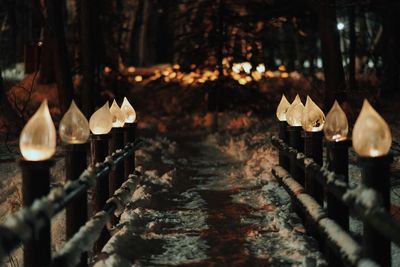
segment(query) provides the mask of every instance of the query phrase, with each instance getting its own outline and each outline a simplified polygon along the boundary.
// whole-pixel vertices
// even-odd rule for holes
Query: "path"
[[[171,144],[163,140],[141,155],[147,160],[144,170],[156,165],[158,169],[145,172],[141,187],[137,190],[128,209],[122,214],[121,223],[111,240],[106,246],[96,266],[131,266],[135,263],[139,266],[163,266],[167,265],[192,266],[280,266],[313,265],[322,261],[313,241],[304,235],[304,229],[295,215],[290,212],[289,197],[266,172],[258,176],[250,171],[249,161],[240,161],[224,153],[212,142],[200,139],[196,141],[179,140],[176,150],[171,148]]]

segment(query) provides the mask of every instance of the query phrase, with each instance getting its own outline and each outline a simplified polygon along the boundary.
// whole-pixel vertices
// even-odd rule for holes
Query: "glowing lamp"
[[[301,126],[302,118],[302,117],[304,106],[301,101],[299,95],[295,95],[297,96],[288,109],[286,113],[286,119],[289,125],[292,126]]]
[[[89,126],[92,133],[96,135],[106,134],[109,133],[113,126],[113,117],[110,112],[108,102],[108,100],[102,107],[92,114],[89,121]]]
[[[384,120],[369,103],[365,98],[362,109],[358,117],[354,126],[353,133],[352,142],[354,150],[356,151],[358,155],[366,157],[378,157],[386,155],[389,151],[391,146],[392,141],[391,132],[388,125]]]
[[[264,64],[260,63],[262,64],[259,64],[256,68],[257,72],[262,73],[264,73],[266,69]]]
[[[20,149],[23,156],[26,160],[35,161],[39,161],[46,160],[52,157],[56,150],[56,132],[55,127],[50,114],[48,107],[47,100],[44,100],[41,104],[39,108],[33,116],[29,120],[23,129],[20,136],[19,143]]]
[[[64,143],[73,144],[81,144],[86,143],[89,137],[90,133],[89,124],[86,118],[80,110],[76,105],[74,101],[72,101],[70,106],[68,110],[64,115],[60,122],[59,129],[59,134],[61,139]]]
[[[325,116],[321,109],[317,106],[309,96],[307,96],[306,104],[303,110],[302,118],[301,119],[301,125],[303,129],[307,132],[318,132],[322,130],[325,122]]]
[[[284,94],[283,94],[279,104],[276,111],[276,115],[279,121],[286,121],[286,113],[288,109],[290,106],[290,104],[286,98]]]
[[[112,127],[117,128],[123,127],[125,123],[125,118],[124,114],[121,109],[116,102],[115,99],[114,99],[112,104],[109,110],[112,116]]]
[[[325,125],[324,126],[324,130],[325,138],[330,141],[334,141],[337,142],[342,141],[346,139],[348,134],[348,121],[345,113],[340,106],[337,101],[335,101],[331,109],[328,113],[326,117]]]
[[[123,102],[121,106],[121,109],[125,117],[125,123],[131,123],[135,122],[136,118],[136,113],[134,109],[127,99],[128,98],[124,97]]]

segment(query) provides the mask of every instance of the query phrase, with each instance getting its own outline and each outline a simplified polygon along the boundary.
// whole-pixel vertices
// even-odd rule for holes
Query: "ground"
[[[270,174],[271,166],[276,163],[276,154],[270,145],[261,145],[252,151],[245,151],[232,142],[223,145],[223,137],[218,135],[196,135],[176,138],[149,140],[137,157],[142,164],[143,180],[133,196],[131,202],[121,217],[121,221],[109,243],[104,247],[103,252],[95,266],[155,266],[159,265],[226,266],[324,266],[324,262],[313,239],[307,236],[300,220],[290,208],[290,198]],[[259,141],[266,141],[267,135],[258,136]]]
[[[140,265],[186,265],[190,264],[209,265],[213,262],[230,265],[251,264],[283,266],[302,265],[309,266],[324,265],[324,260],[319,254],[313,239],[304,234],[304,229],[296,215],[291,211],[288,196],[271,177],[270,167],[277,162],[276,152],[267,139],[276,133],[275,109],[282,92],[294,98],[295,93],[316,95],[318,103],[321,90],[313,90],[321,82],[313,83],[306,76],[299,79],[288,79],[272,78],[257,85],[253,83],[247,87],[236,87],[228,92],[229,105],[227,110],[218,114],[218,130],[215,134],[209,131],[216,117],[206,112],[207,86],[180,87],[179,83],[132,83],[125,93],[130,96],[138,114],[139,136],[145,139],[146,145],[137,152],[138,163],[144,174],[144,178],[123,215],[121,224],[113,230],[114,236],[96,261],[97,266],[108,265],[121,266],[125,263]],[[10,136],[0,147],[1,177],[0,220],[4,219],[8,214],[19,209],[21,205],[21,179],[17,161],[20,154],[18,148],[18,134]],[[394,142],[392,148],[395,157],[392,166],[392,213],[398,217],[400,204],[398,175],[399,171],[399,132],[398,107],[394,105],[379,105],[380,110],[391,127]],[[61,213],[52,220],[53,251],[57,251],[65,242],[64,229],[65,213]],[[57,125],[59,116],[54,95],[54,86],[36,87],[30,110],[45,96],[52,98],[52,115]],[[52,187],[64,184],[64,164],[62,144],[58,144],[56,157],[56,165],[52,170]],[[350,150],[350,185],[360,184],[360,171],[356,164],[357,155]],[[361,106],[357,101],[345,108],[352,126]],[[356,218],[352,218],[351,233],[358,239],[362,230],[362,224]],[[10,266],[22,265],[20,249],[7,260]],[[400,260],[399,248],[392,246],[394,267]],[[30,84],[33,76],[28,76],[23,84]],[[132,245],[127,253],[127,245]],[[108,86],[117,85],[110,82]]]

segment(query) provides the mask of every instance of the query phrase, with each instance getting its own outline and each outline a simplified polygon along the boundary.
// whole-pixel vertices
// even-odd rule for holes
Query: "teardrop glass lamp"
[[[124,114],[114,99],[112,104],[109,110],[112,115],[112,127],[117,128],[123,127],[125,123],[125,118]]]
[[[22,131],[20,136],[19,143],[20,149],[23,156],[26,160],[35,161],[40,161],[50,159],[54,154],[56,150],[56,132],[54,124],[51,117],[46,98],[41,104],[39,108],[36,112],[28,121],[24,127]]]
[[[283,94],[279,104],[276,111],[276,115],[279,121],[286,121],[286,113],[288,109],[290,106],[290,104],[286,98],[284,94]]]
[[[71,144],[81,144],[86,143],[89,137],[90,133],[89,124],[86,118],[77,106],[73,99],[68,110],[64,115],[60,122],[59,129],[59,134],[61,139],[64,143]]]
[[[324,126],[324,130],[325,138],[329,141],[336,141],[334,142],[342,141],[347,139],[348,131],[348,122],[347,117],[345,113],[340,106],[337,101],[335,101],[330,111],[328,112]]]
[[[121,104],[121,109],[125,117],[125,123],[134,123],[136,119],[136,113],[134,109],[126,97],[124,97],[122,105]]]
[[[303,129],[307,132],[317,132],[322,131],[325,121],[325,116],[321,109],[319,108],[309,96],[307,96],[306,104],[304,110],[303,108],[302,120],[301,124]]]
[[[286,117],[287,121],[290,126],[301,126],[302,117],[304,106],[302,103],[300,98],[298,94],[295,99],[292,103],[288,109],[286,113]]]
[[[89,121],[89,126],[92,133],[96,135],[105,134],[109,133],[111,131],[112,127],[112,120],[113,118],[110,112],[109,107],[108,100],[102,107],[92,114]]]
[[[368,157],[377,157],[386,155],[389,151],[391,146],[392,140],[391,132],[388,125],[385,121],[376,111],[369,103],[365,98],[362,109],[358,117],[354,126],[352,138],[353,147],[357,154],[361,156]]]

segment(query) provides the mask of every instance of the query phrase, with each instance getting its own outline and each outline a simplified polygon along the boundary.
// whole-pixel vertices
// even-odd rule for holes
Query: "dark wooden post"
[[[289,138],[287,129],[288,125],[286,121],[279,121],[279,138],[287,144],[288,144]],[[287,170],[289,170],[289,158],[280,151],[279,152],[279,165],[286,169]]]
[[[125,175],[124,168],[124,164],[119,164],[115,169],[110,172],[109,181],[109,192],[110,196],[121,186],[125,179],[124,176]],[[113,128],[111,132],[111,134],[112,138],[110,139],[109,148],[109,153],[110,155],[119,149],[123,149],[124,147],[124,129],[122,128]]]
[[[345,140],[341,141],[326,141],[327,147],[327,166],[328,170],[332,171],[339,175],[342,175],[343,179],[343,182],[348,183],[348,148],[351,144],[351,140]],[[336,221],[344,230],[349,230],[349,210],[347,206],[340,200],[328,192],[327,197],[327,206],[328,216],[332,219]]]
[[[109,177],[109,196],[111,197],[114,192],[121,186],[125,179],[124,164],[120,163],[115,168],[115,169],[110,172]],[[111,137],[109,145],[109,153],[110,155],[119,149],[123,149],[124,147],[124,128],[112,128],[111,133]],[[118,218],[114,216],[111,217],[111,222],[112,224],[116,224],[118,222]]]
[[[124,137],[124,143],[125,145],[129,143],[134,142],[136,137],[136,132],[137,124],[135,123],[125,123],[124,128],[125,128]],[[125,180],[127,179],[129,175],[134,173],[135,169],[135,152],[133,152],[132,157],[124,159]]]
[[[31,206],[35,200],[47,195],[50,189],[50,169],[54,164],[54,160],[32,161],[21,159],[19,163],[22,173],[22,182],[23,204],[24,207]],[[26,243],[24,247],[24,266],[30,267],[47,266],[51,264],[51,233],[50,218],[48,223],[42,228],[34,238]]]
[[[81,195],[72,201],[66,208],[66,236],[67,240],[71,238],[74,234],[78,232],[79,228],[85,224],[87,220],[88,211],[87,206],[87,194],[86,192]],[[69,144],[65,146],[66,154],[66,180],[69,181],[77,180],[81,174],[86,168],[87,162],[87,154],[86,152],[87,144]],[[80,267],[87,266],[87,253],[83,253],[81,257]]]
[[[108,155],[108,148],[109,134],[104,134],[102,135],[91,135],[91,164],[94,165],[97,163],[103,162]],[[99,211],[102,210],[109,196],[109,183],[108,176],[104,176],[97,180],[96,187],[93,193],[92,214],[94,214]],[[95,244],[94,249],[95,254],[99,253],[110,237],[110,235],[105,227],[102,232],[98,240]]]
[[[323,134],[322,130],[317,132],[305,132],[304,151],[306,156],[311,158],[318,164],[322,167],[323,161],[323,146],[322,144]],[[308,194],[309,194],[323,207],[324,196],[323,192],[323,188],[314,178],[312,172],[305,170],[305,188]]]
[[[343,182],[348,183],[348,148],[351,144],[351,140],[334,141],[330,141],[326,140],[327,148],[327,166],[328,170],[332,171],[339,175],[342,175],[343,179]],[[343,202],[328,191],[327,194],[327,208],[328,216],[341,226],[344,230],[349,231],[349,210],[347,206]],[[329,249],[327,252],[327,256],[328,260],[330,266],[336,266],[338,267],[345,266],[341,260],[335,253],[335,252]]]
[[[358,159],[362,172],[362,183],[367,187],[372,188],[378,192],[382,198],[384,208],[390,213],[390,166],[392,159],[391,155],[385,155],[387,156],[375,157],[359,157]],[[391,266],[391,241],[386,238],[371,226],[367,223],[364,223],[363,244],[363,252],[365,256],[374,260],[382,266]]]
[[[303,141],[301,136],[302,128],[301,126],[288,126],[289,140],[289,145],[294,148],[298,150],[299,152],[303,152],[304,146],[304,141]],[[303,170],[299,167],[296,161],[296,155],[291,155],[290,158],[290,173],[300,184],[304,186],[304,174]]]

